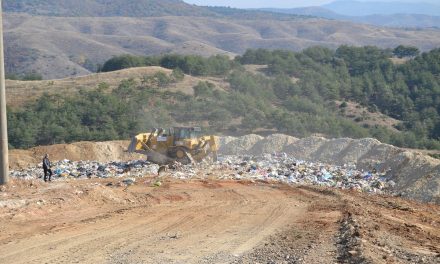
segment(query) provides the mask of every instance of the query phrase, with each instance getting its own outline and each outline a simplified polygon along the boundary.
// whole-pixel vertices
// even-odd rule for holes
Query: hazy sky
[[[332,2],[335,0],[269,0],[271,1],[263,0],[184,0],[185,2],[198,5],[207,6],[227,6],[241,8],[255,8],[270,7],[289,8],[305,6],[316,6]],[[364,0],[362,1],[383,2],[391,2],[395,1],[404,2],[420,2],[439,3],[440,0]]]

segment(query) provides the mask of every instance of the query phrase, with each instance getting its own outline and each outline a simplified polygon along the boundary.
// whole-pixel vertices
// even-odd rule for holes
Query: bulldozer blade
[[[174,160],[164,155],[154,151],[146,151],[147,158],[148,159],[146,160],[159,165],[165,165],[170,164],[175,161]]]
[[[144,154],[148,155],[147,156],[147,160],[153,163],[160,165],[166,165],[171,163],[175,160],[168,157],[167,156],[155,151],[150,148],[144,143],[142,141],[142,145],[144,149]]]
[[[142,150],[137,150],[137,145],[139,141],[138,141],[136,137],[133,137],[131,142],[128,148],[128,152],[131,153],[136,153],[141,154],[147,156],[147,161],[160,165],[166,165],[172,163],[174,160],[162,154],[155,151],[148,147],[145,143],[141,142],[142,146]]]
[[[194,159],[191,154],[192,153],[190,153],[186,151],[185,152],[185,156],[188,161],[188,164],[194,164],[196,163]]]

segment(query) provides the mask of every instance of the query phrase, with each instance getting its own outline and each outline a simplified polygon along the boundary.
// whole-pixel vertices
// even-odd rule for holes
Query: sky
[[[289,8],[309,6],[317,6],[332,2],[335,0],[269,0],[271,1],[263,0],[183,0],[188,3],[193,4],[204,6],[226,6],[240,8],[259,8],[268,7],[285,8]],[[368,2],[391,2],[395,1],[406,2],[421,2],[436,3],[440,2],[440,0],[361,0]]]

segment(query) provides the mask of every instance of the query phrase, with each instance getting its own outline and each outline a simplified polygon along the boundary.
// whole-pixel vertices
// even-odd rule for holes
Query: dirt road
[[[394,198],[372,196],[308,187],[297,187],[261,182],[179,181],[163,180],[161,187],[152,187],[152,178],[139,179],[134,186],[123,186],[116,180],[98,180],[62,181],[49,184],[18,181],[0,192],[0,263],[266,263],[438,263],[440,252],[440,216],[439,207],[414,203]]]

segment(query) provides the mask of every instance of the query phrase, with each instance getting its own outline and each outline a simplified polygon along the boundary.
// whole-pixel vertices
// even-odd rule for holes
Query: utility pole
[[[4,52],[3,39],[3,26],[2,1],[0,0],[0,149],[1,153],[0,162],[0,185],[7,184],[9,179],[9,169],[8,146],[7,123],[6,103],[5,80]]]

